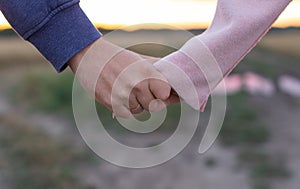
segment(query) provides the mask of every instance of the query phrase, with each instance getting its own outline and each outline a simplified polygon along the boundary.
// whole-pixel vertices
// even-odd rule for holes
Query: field
[[[228,96],[227,114],[221,133],[213,147],[205,154],[198,154],[197,149],[204,131],[209,115],[209,107],[201,116],[199,127],[193,139],[184,151],[167,163],[153,168],[145,169],[127,169],[114,166],[101,159],[90,150],[80,136],[76,127],[72,113],[71,96],[73,75],[69,69],[58,75],[42,56],[29,44],[9,32],[0,34],[0,188],[7,189],[38,189],[42,188],[65,189],[73,188],[84,189],[100,189],[104,188],[125,189],[180,189],[184,188],[195,189],[201,188],[206,189],[222,188],[227,189],[298,189],[300,182],[300,130],[299,126],[300,118],[300,99],[289,95],[279,90],[277,82],[280,76],[287,74],[300,79],[300,30],[290,29],[271,31],[232,73],[242,75],[250,71],[269,79],[274,83],[276,91],[273,95],[268,97],[250,94],[244,90]],[[171,48],[163,45],[143,44],[133,46],[129,49],[145,54],[159,57],[164,56],[175,50],[173,47],[180,47],[192,35],[177,31],[160,31],[144,30],[131,32],[118,31],[106,38],[119,45],[126,47],[132,43],[137,44],[141,42],[158,42],[162,44],[170,44]],[[98,105],[98,113],[112,136],[122,142],[135,146],[150,146],[167,139],[176,127],[180,114],[179,105],[174,105],[168,108],[167,121],[163,122],[162,129],[148,135],[141,135],[132,133],[124,129],[116,120],[112,119],[110,111]],[[196,34],[202,31],[191,31]]]
[[[271,50],[277,53],[298,58],[300,58],[300,52],[299,54],[300,44],[300,37],[299,33],[300,33],[297,29],[296,31],[290,30],[292,31],[283,31],[273,32],[269,33],[266,37],[264,37],[260,44],[261,47],[264,48]]]

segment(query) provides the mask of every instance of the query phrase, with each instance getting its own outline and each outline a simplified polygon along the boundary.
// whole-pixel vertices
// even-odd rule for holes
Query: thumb
[[[168,106],[172,104],[179,103],[180,102],[180,98],[174,90],[172,90],[170,95],[169,98],[163,101],[166,107],[167,106]]]
[[[163,101],[159,100],[154,103],[155,104],[154,106],[151,102],[149,110],[152,112],[158,112],[170,105],[173,104],[180,102],[180,99],[178,95],[174,93],[172,93],[169,97],[169,98]]]

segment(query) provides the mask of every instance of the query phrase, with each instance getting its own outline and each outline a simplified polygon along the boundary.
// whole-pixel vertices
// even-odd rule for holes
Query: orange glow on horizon
[[[273,26],[274,27],[281,28],[296,27],[300,27],[300,19],[298,18],[289,18],[291,19],[281,20],[280,20],[274,23]]]
[[[166,24],[183,29],[204,29],[208,27],[213,18],[217,0],[149,0],[112,0],[108,1],[100,0],[86,0],[81,2],[81,7],[95,25],[96,27],[109,30],[117,29],[128,26],[144,23],[159,23],[156,25],[147,25],[147,27],[141,29],[161,29],[166,27],[159,24]],[[283,13],[273,26],[274,27],[284,28],[289,27],[300,27],[300,0],[294,0]],[[0,30],[11,28],[3,16],[0,13]]]
[[[109,30],[114,30],[119,29],[128,31],[132,31],[140,29],[147,29],[151,30],[151,29],[155,30],[164,29],[182,29],[186,30],[197,29],[206,29],[209,25],[210,24],[209,22],[205,23],[196,23],[190,22],[188,23],[180,23],[154,24],[137,24],[135,27],[135,25],[117,24],[98,23],[94,23],[95,27],[102,29]]]
[[[95,27],[102,29],[109,30],[123,29],[126,30],[131,31],[141,29],[151,29],[155,30],[164,29],[173,29],[175,28],[188,30],[197,29],[206,29],[208,28],[210,24],[209,22],[205,23],[195,23],[189,22],[191,23],[168,23],[164,28],[164,25],[155,25],[157,24],[151,25],[137,25],[137,27],[130,27],[130,29],[125,28],[131,25],[121,24],[116,24],[98,23],[94,23]],[[272,26],[272,28],[281,28],[296,27],[300,27],[300,19],[296,18],[294,19],[290,19],[282,20],[275,22]],[[170,24],[170,27],[166,26]]]
[[[189,30],[196,29],[205,29],[211,24],[208,22],[206,23],[169,23],[168,25],[174,26],[175,28],[177,27],[181,29]],[[298,27],[300,27],[300,20],[298,19],[290,19],[288,20],[284,20],[274,23],[272,27],[279,28]],[[129,25],[121,24],[116,24],[98,23],[94,23],[95,27],[106,30],[113,30],[125,28]],[[137,29],[152,29],[156,30],[161,29],[167,29],[172,27],[162,27],[162,25],[151,25],[153,26],[134,27],[130,27],[133,29],[124,29],[131,31]],[[0,24],[0,31],[3,30],[11,29],[11,26],[8,24]]]
[[[11,26],[9,24],[5,23],[1,24],[0,25],[0,30],[12,29],[11,28]]]

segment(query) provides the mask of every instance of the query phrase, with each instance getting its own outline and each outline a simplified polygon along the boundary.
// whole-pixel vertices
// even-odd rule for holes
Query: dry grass
[[[187,34],[183,32],[177,31],[149,31],[144,31],[126,32],[122,31],[114,32],[114,34],[105,36],[106,39],[111,41],[116,44],[126,47],[131,44],[138,44],[146,42],[146,47],[141,49],[148,51],[155,50],[161,53],[161,46],[157,45],[153,46],[149,45],[149,42],[154,42],[162,44],[166,44],[176,48],[180,48],[182,44],[192,36],[192,34]],[[47,62],[34,47],[29,43],[23,40],[18,37],[0,37],[0,66],[16,63],[26,63]],[[259,44],[260,47],[279,53],[295,57],[300,58],[300,31],[290,31],[286,31],[272,32],[267,35],[263,39]],[[153,53],[159,56],[169,54],[170,48],[169,51],[160,54]],[[131,50],[136,50],[134,46]]]
[[[0,66],[7,65],[25,63],[29,63],[44,62],[46,61],[34,47],[29,43],[17,37],[10,37],[6,38],[2,37],[0,39]]]
[[[266,36],[263,39],[260,43],[259,46],[272,51],[282,54],[298,58],[300,58],[300,31],[284,31],[279,32],[276,32],[270,33]]]

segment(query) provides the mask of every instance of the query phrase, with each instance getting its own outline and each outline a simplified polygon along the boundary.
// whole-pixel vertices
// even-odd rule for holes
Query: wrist
[[[97,41],[100,39],[98,39],[92,43],[84,48],[72,57],[67,63],[70,68],[74,73],[76,72],[79,65],[82,59],[87,52],[90,47]]]

